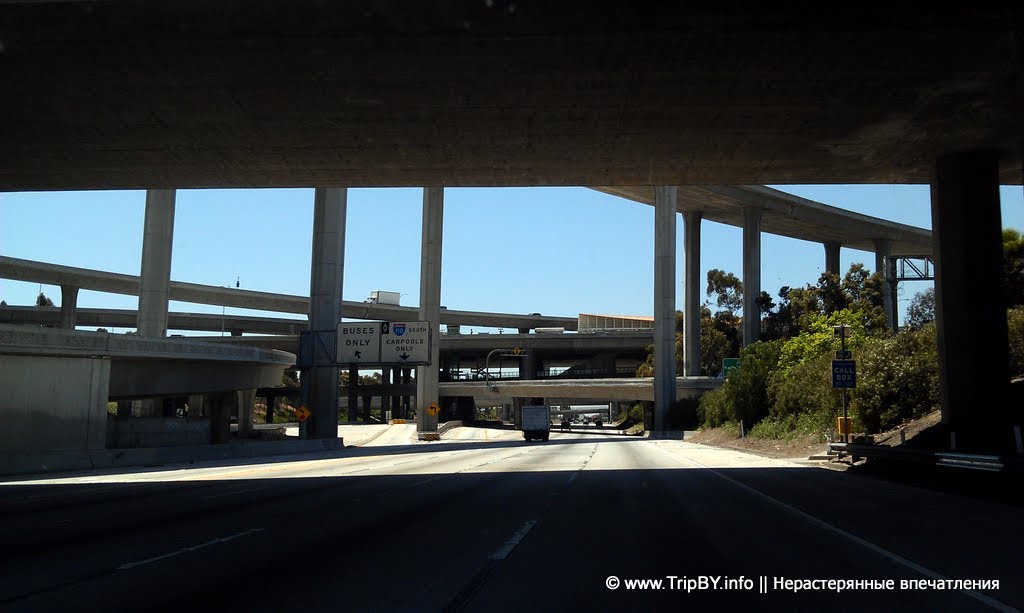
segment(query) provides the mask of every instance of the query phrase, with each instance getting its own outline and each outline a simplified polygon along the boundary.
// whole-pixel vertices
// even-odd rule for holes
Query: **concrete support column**
[[[206,416],[206,396],[199,394],[201,395],[189,395],[187,401],[189,416],[195,418]],[[120,412],[121,404],[119,401],[118,406],[119,414]]]
[[[1010,425],[1020,410],[1009,401],[1008,340],[1005,281],[1003,277],[998,165],[998,155],[987,152],[970,152],[941,156],[937,160],[931,186],[933,239],[936,270],[935,289],[937,332],[940,373],[942,420],[955,434],[955,448],[1014,449]]]
[[[344,258],[345,230],[347,207],[347,191],[342,188],[316,188],[314,196],[314,211],[309,323],[311,331],[326,331],[335,330],[341,318]],[[307,421],[306,438],[337,438],[339,370],[336,366],[319,366],[308,369],[308,376],[302,376],[303,395],[312,414]]]
[[[401,410],[403,418],[408,419],[411,405],[411,397],[407,395],[403,395],[401,398]],[[411,382],[411,368],[403,368],[401,371],[401,384],[408,386]]]
[[[657,186],[655,190],[654,271],[654,408],[653,429],[659,431],[665,429],[669,409],[676,399],[675,325],[675,269],[677,188],[673,186]]]
[[[359,369],[354,366],[350,366],[348,374],[349,374],[347,392],[347,419],[348,423],[353,423],[357,422],[360,414],[359,400],[357,392],[358,386]]]
[[[700,228],[702,213],[697,211],[687,211],[683,213],[684,227],[684,281],[683,285],[684,297],[683,311],[684,323],[683,339],[684,345],[683,359],[684,361],[683,374],[687,376],[699,376],[701,371],[700,314],[701,275],[700,260]]]
[[[538,362],[535,349],[526,350],[526,354],[519,358],[520,362],[520,380],[534,380],[536,377],[537,366]]]
[[[61,322],[61,328],[74,330],[76,326],[76,320],[77,300],[79,288],[74,286],[61,285],[61,304],[60,308]]]
[[[827,241],[823,243],[825,252],[825,268],[826,272],[830,272],[835,274],[840,275],[840,257],[841,243],[837,241]]]
[[[276,396],[275,394],[268,392],[265,397],[266,408],[265,419],[265,424],[272,424],[274,417],[274,408]]]
[[[892,330],[898,329],[898,313],[896,309],[898,303],[895,300],[893,288],[895,280],[890,277],[888,268],[886,265],[886,258],[891,255],[891,240],[877,239],[873,241],[875,249],[875,272],[881,272],[885,277],[885,281],[882,288],[883,306],[886,316],[886,322],[888,327]]]
[[[416,411],[417,431],[421,440],[427,432],[436,435],[438,424],[437,416],[431,416],[424,410],[428,404],[439,402],[440,334],[440,309],[442,242],[443,226],[443,187],[426,187],[423,192],[423,211],[420,286],[419,320],[430,322],[432,330],[430,365],[417,367],[416,386]]]
[[[372,396],[368,395],[362,395],[361,397],[363,406],[362,419],[363,424],[370,424],[372,420],[371,410],[372,404]]]
[[[757,300],[761,292],[761,247],[760,234],[762,210],[752,207],[745,207],[744,212],[743,243],[743,287],[744,295],[743,318],[743,343],[744,347],[757,341],[760,334],[760,312]]]
[[[226,443],[230,441],[230,417],[235,401],[235,394],[230,392],[209,395],[204,401],[206,412],[210,420],[210,443],[215,444]]]
[[[158,337],[165,337],[167,332],[169,288],[172,250],[176,190],[159,189],[147,191],[145,213],[143,242],[140,275],[140,291],[138,305],[137,332],[139,336]]]
[[[237,426],[237,433],[239,438],[245,438],[254,436],[255,432],[253,420],[253,406],[255,399],[256,389],[236,391],[237,401],[237,413],[238,417]]]
[[[405,419],[406,417],[403,406],[401,396],[394,394],[391,397],[392,418]],[[401,369],[396,368],[391,371],[391,383],[394,385],[402,384]]]
[[[381,383],[385,388],[381,395],[381,419],[386,422],[389,419],[388,414],[391,408],[391,397],[389,394],[386,386],[390,386],[391,376],[391,369],[387,367],[383,367],[381,375]]]

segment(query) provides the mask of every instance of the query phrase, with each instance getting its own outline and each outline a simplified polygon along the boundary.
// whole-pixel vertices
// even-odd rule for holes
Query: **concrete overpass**
[[[510,402],[517,398],[548,398],[617,401],[654,401],[653,377],[628,379],[601,379],[562,381],[503,381],[492,384],[481,382],[441,382],[442,396],[457,397],[475,397],[478,404]],[[676,377],[676,400],[695,397],[704,392],[721,386],[722,380],[705,377]]]
[[[140,296],[141,278],[137,276],[21,259],[0,255],[0,278],[56,285],[62,287],[62,309],[75,309],[78,288],[127,295]],[[290,295],[174,281],[169,281],[169,300],[203,304],[308,315],[310,297]],[[576,330],[578,318],[570,317],[478,312],[440,309],[439,322],[451,326],[508,327],[527,330],[538,327],[563,327],[567,330]],[[353,301],[342,301],[341,315],[346,318],[388,321],[413,320],[418,317],[418,308]],[[194,323],[180,322],[201,329],[197,323],[203,316],[192,314],[186,316]],[[237,320],[261,326],[267,323],[266,319],[242,319]],[[73,325],[92,325],[77,323],[77,319],[72,319]],[[134,327],[136,320],[123,327]]]
[[[46,452],[77,456],[112,447],[118,448],[226,442],[229,436],[229,416],[237,412],[242,433],[251,431],[252,390],[281,384],[282,372],[296,360],[293,354],[272,350],[207,343],[185,338],[154,338],[17,325],[0,324],[0,388],[6,392],[3,398],[4,427],[0,431],[0,472],[39,452]],[[108,412],[109,400],[169,397],[193,396],[193,409],[188,420],[141,419],[137,420],[114,419]],[[157,415],[164,415],[175,407],[160,407]],[[119,403],[119,414],[132,409]],[[11,395],[16,392],[22,402],[15,402]]]
[[[444,186],[571,185],[648,187],[654,190],[655,427],[660,429],[675,392],[674,338],[676,221],[680,186],[809,183],[927,183],[931,184],[943,416],[952,444],[1014,446],[1011,426],[1023,420],[1008,400],[1007,331],[1001,269],[999,183],[1020,184],[1024,173],[1023,17],[1019,4],[932,6],[925,16],[914,6],[888,6],[883,19],[858,5],[791,9],[755,4],[712,9],[678,4],[597,9],[582,0],[543,4],[459,2],[444,5],[258,0],[242,9],[220,2],[190,4],[159,0],[141,3],[6,3],[0,9],[3,49],[0,79],[10,86],[1,99],[0,190],[147,189],[140,287],[140,335],[165,336],[175,188],[313,186],[314,222],[309,318],[314,329],[330,329],[340,318],[347,186],[424,186],[420,319],[439,323]],[[310,436],[334,437],[336,369],[324,368],[308,377],[315,413]],[[751,288],[761,263],[759,237],[766,203],[744,206],[744,277]],[[438,398],[436,372],[424,368],[416,379],[421,402]],[[694,254],[699,240],[698,212],[687,210],[685,249]],[[684,372],[692,372],[698,347],[686,346]],[[757,338],[756,318],[746,317],[744,339]],[[693,257],[686,259],[685,286],[694,287]],[[423,417],[418,430],[432,432],[437,424]],[[694,291],[689,290],[683,311],[692,312]],[[979,408],[980,397],[996,398]]]
[[[761,211],[761,232],[802,240],[817,242],[825,246],[834,245],[870,252],[878,251],[880,241],[888,241],[888,256],[932,256],[933,238],[930,230],[845,210],[764,186],[754,185],[720,186],[710,185],[688,185],[677,188],[677,209],[680,213],[697,212],[706,220],[742,228],[745,224],[744,210],[755,208]],[[592,189],[652,206],[656,203],[654,188],[648,186],[592,187]],[[838,262],[827,261],[825,269],[838,273]]]
[[[971,149],[997,153],[994,181],[1019,184],[1022,179],[1021,11],[1015,3],[930,6],[926,15],[913,5],[888,5],[883,18],[859,5],[778,7],[752,3],[709,8],[673,3],[595,9],[587,0],[546,3],[457,1],[444,4],[259,0],[240,5],[218,1],[184,5],[172,0],[152,0],[145,3],[7,2],[0,11],[4,46],[1,78],[12,85],[0,101],[5,136],[0,146],[0,190],[326,186],[730,185],[836,183],[930,183],[936,156]]]

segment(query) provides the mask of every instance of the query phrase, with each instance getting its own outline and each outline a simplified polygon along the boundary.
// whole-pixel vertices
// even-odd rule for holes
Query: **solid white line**
[[[496,560],[504,560],[511,552],[523,539],[536,524],[538,520],[530,520],[525,523],[500,549],[489,557],[489,559]]]
[[[249,530],[225,537],[218,538],[195,546],[188,547],[166,554],[145,559],[140,561],[127,563],[118,567],[117,570],[125,570],[140,566],[165,559],[185,553],[198,550],[212,545],[222,543],[250,534],[263,531],[263,528],[254,528]]]
[[[709,471],[717,476],[730,482],[738,487],[767,501],[775,504],[824,529],[832,532],[929,578],[935,580],[950,581],[942,575],[839,528],[819,518],[781,501],[754,488],[740,482],[724,474],[697,461],[659,446],[654,446],[677,457]],[[958,590],[968,596],[994,609],[1009,613],[1018,611],[1018,610],[984,594],[971,590]]]

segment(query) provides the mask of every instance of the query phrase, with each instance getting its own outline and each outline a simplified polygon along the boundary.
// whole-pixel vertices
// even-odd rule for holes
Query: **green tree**
[[[721,371],[724,358],[736,355],[733,344],[722,330],[717,327],[715,319],[711,316],[710,311],[705,308],[700,321],[701,347],[701,371],[704,376],[717,376]]]
[[[886,333],[888,329],[886,321],[883,296],[884,278],[880,272],[869,274],[862,263],[853,263],[844,278],[842,284],[843,290],[848,299],[848,309],[861,313],[866,331],[870,334]]]
[[[739,354],[739,318],[724,309],[713,315],[705,302],[701,309],[700,325],[701,345],[701,374],[707,376],[715,376],[721,371],[723,358],[734,357]],[[677,310],[675,339],[676,373],[682,377],[684,368],[684,354],[683,313]],[[638,365],[635,377],[649,377],[654,375],[654,364],[653,345],[647,345],[645,360]]]
[[[1024,376],[1024,306],[1018,306],[1008,310],[1009,354],[1009,364],[1011,377],[1019,377]]]
[[[846,341],[846,350],[855,350],[862,345],[866,337],[863,314],[845,309],[828,315],[817,315],[810,318],[803,333],[786,341],[782,347],[778,366],[782,371],[786,371],[800,364],[817,359],[841,349],[842,341],[834,336],[834,325],[849,325],[850,329]]]
[[[799,330],[795,316],[795,309],[790,297],[791,293],[797,294],[788,286],[784,286],[778,291],[779,302],[773,306],[763,318],[761,340],[787,339],[798,334]],[[795,290],[800,293],[803,290]]]
[[[36,303],[36,307],[52,307],[55,305],[50,298],[46,297],[44,293],[41,291],[37,298]]]
[[[757,342],[747,346],[740,353],[740,367],[731,369],[721,389],[723,398],[712,397],[706,403],[700,403],[705,409],[698,409],[698,415],[705,423],[711,414],[722,411],[721,406],[714,404],[723,402],[729,421],[733,419],[740,421],[748,428],[768,413],[769,405],[767,393],[769,379],[777,367],[783,340]]]
[[[1011,307],[1024,305],[1024,235],[1014,229],[1008,228],[1003,230],[1002,238],[1003,242],[1004,271],[1007,287],[1007,305]]]
[[[837,274],[826,271],[820,275],[817,285],[817,292],[821,307],[821,312],[827,315],[848,308],[852,301],[850,297],[846,292],[842,282]]]
[[[741,366],[729,375],[733,390],[731,401],[737,418],[748,428],[767,414],[770,404],[767,396],[768,382],[778,363],[783,341],[771,341],[767,342],[756,342],[743,349],[740,354]]]
[[[929,288],[923,292],[919,292],[915,294],[907,308],[907,317],[906,326],[912,329],[918,329],[927,324],[935,321],[935,299],[934,288]]]
[[[720,269],[710,269],[707,274],[707,288],[706,293],[709,297],[714,295],[716,299],[716,306],[733,314],[743,308],[743,289],[742,282],[732,273],[728,273]]]

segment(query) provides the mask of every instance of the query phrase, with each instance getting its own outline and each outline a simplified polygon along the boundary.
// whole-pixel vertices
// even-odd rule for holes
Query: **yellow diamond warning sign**
[[[435,403],[431,402],[426,408],[427,413],[432,416],[436,416],[440,410],[439,406]]]

